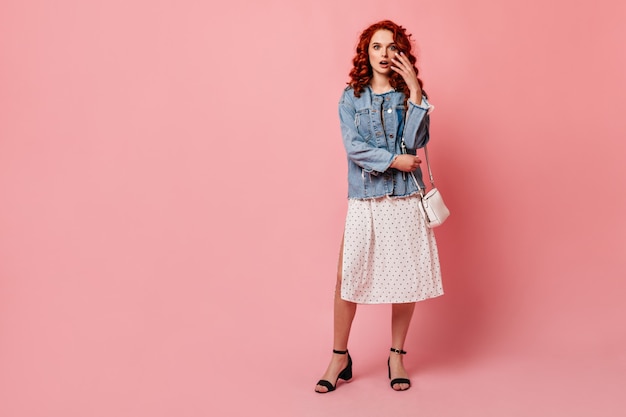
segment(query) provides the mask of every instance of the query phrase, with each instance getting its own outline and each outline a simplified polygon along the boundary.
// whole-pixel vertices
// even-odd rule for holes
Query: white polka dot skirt
[[[420,301],[442,295],[443,291],[437,247],[433,230],[428,228],[418,207],[419,195],[405,198],[385,198],[370,200],[349,199],[344,236],[342,275],[341,298],[348,301],[364,304],[403,303]]]

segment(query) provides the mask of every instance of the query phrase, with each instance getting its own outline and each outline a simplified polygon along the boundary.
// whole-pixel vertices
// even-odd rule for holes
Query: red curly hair
[[[355,97],[360,97],[361,93],[370,82],[372,78],[373,74],[369,59],[369,45],[374,34],[379,30],[387,30],[391,32],[395,43],[400,51],[404,52],[413,66],[418,77],[419,86],[422,87],[423,83],[419,76],[418,70],[415,66],[416,58],[411,52],[412,47],[411,34],[407,34],[405,28],[389,20],[384,20],[373,24],[367,28],[361,33],[358,44],[356,48],[356,54],[353,60],[353,67],[349,74],[350,80],[347,84],[353,88]],[[410,95],[409,90],[402,76],[393,70],[389,81],[391,85],[396,91],[402,91],[408,99]],[[423,90],[423,95],[427,97],[425,92]]]

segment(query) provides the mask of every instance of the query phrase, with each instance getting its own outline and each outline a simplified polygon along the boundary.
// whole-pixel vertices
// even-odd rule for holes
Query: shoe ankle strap
[[[402,355],[407,353],[407,352],[401,349],[399,349],[391,348],[390,351],[395,353],[400,354]]]
[[[340,354],[344,355],[348,353],[348,350],[346,350],[342,351],[333,349],[333,353],[336,354]]]

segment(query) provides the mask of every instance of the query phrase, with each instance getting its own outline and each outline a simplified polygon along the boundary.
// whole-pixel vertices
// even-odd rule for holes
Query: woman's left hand
[[[410,62],[407,56],[402,52],[398,52],[392,59],[393,64],[391,67],[394,71],[398,73],[402,76],[410,91],[410,95],[409,99],[416,104],[421,104],[422,92],[414,67]]]

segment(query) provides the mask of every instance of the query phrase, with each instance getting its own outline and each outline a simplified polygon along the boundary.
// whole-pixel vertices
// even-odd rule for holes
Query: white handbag
[[[424,215],[429,228],[433,228],[441,225],[448,217],[450,213],[444,202],[440,192],[437,188],[432,188],[427,194],[422,196],[419,206]]]
[[[451,213],[444,202],[441,194],[435,186],[432,172],[429,161],[427,145],[424,149],[427,164],[428,172],[432,188],[428,193],[424,194],[425,188],[422,188],[416,178],[413,172],[410,173],[414,182],[418,188],[421,196],[421,200],[419,204],[420,209],[425,218],[427,226],[431,228],[437,227],[444,223]],[[406,152],[406,148],[403,140],[402,147],[403,152]]]

